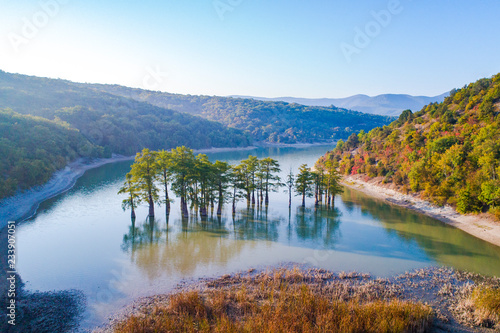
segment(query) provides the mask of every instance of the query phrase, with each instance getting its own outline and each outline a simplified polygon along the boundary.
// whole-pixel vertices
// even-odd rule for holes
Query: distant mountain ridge
[[[359,94],[344,98],[323,98],[315,99],[307,98],[285,97],[268,98],[262,97],[243,96],[235,95],[229,97],[238,98],[247,98],[264,101],[281,101],[289,103],[294,103],[312,106],[333,106],[366,113],[393,116],[399,116],[403,110],[409,109],[415,112],[421,110],[425,105],[436,102],[441,103],[449,94],[448,92],[440,95],[431,97],[427,96],[414,96],[406,94],[384,94],[371,97],[363,94]]]

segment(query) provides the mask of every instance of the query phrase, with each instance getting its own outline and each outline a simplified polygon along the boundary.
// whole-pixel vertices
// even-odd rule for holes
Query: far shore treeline
[[[233,215],[236,211],[236,203],[241,199],[245,199],[248,206],[269,206],[269,193],[279,191],[280,187],[286,186],[289,196],[289,206],[291,206],[291,195],[293,191],[302,197],[302,206],[305,206],[305,197],[315,197],[315,204],[318,205],[324,200],[328,206],[333,205],[335,195],[343,191],[339,183],[340,175],[336,172],[337,164],[330,161],[318,161],[313,170],[302,164],[296,177],[290,169],[284,184],[278,175],[281,171],[278,161],[269,157],[261,159],[251,155],[236,166],[223,161],[211,162],[205,154],[195,156],[192,149],[182,146],[171,150],[152,151],[146,148],[137,154],[124,183],[118,193],[127,195],[122,202],[122,209],[131,209],[131,216],[134,220],[136,216],[135,210],[139,204],[143,202],[149,205],[148,217],[155,217],[154,203],[164,205],[168,216],[172,200],[169,192],[169,188],[180,200],[180,207],[183,218],[189,216],[188,206],[203,217],[208,216],[208,209],[214,210],[217,205],[217,215],[221,216],[224,203],[231,203]]]

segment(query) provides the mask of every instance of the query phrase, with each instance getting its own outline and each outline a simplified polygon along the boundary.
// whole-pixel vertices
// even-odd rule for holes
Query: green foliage
[[[265,200],[267,204],[269,202],[269,198],[268,193],[271,191],[278,191],[279,187],[283,185],[280,178],[277,174],[281,171],[278,161],[269,157],[259,160],[259,175],[262,180],[260,189],[265,192]]]
[[[47,182],[55,171],[61,169],[69,162],[81,157],[103,157],[104,149],[91,143],[75,129],[70,129],[57,122],[38,117],[22,115],[10,110],[0,110],[0,199],[12,195],[18,190],[23,190]]]
[[[410,121],[413,119],[413,115],[412,111],[408,109],[409,110],[404,110],[401,114],[396,122],[398,125],[402,125],[409,121]]]
[[[377,126],[382,126],[390,123],[395,118],[357,112],[334,107],[305,106],[293,103],[260,101],[252,99],[232,98],[212,96],[201,96],[181,95],[108,85],[93,85],[94,88],[111,94],[149,103],[153,105],[199,116],[210,120],[219,122],[227,126],[249,132],[254,140],[282,143],[330,141],[334,139],[347,138],[351,132],[368,131]]]
[[[345,147],[349,149],[353,149],[357,147],[360,141],[358,137],[359,136],[354,133],[352,133],[349,137],[345,144]]]
[[[307,164],[303,164],[299,167],[299,171],[296,177],[295,182],[295,190],[297,194],[302,196],[302,206],[305,206],[305,198],[314,196],[314,175],[308,167]]]
[[[488,181],[481,184],[481,194],[479,195],[479,199],[483,202],[484,202],[488,205],[498,207],[496,206],[500,207],[500,181],[496,180],[497,181]]]
[[[393,118],[367,114],[330,107],[314,107],[278,102],[263,102],[250,99],[239,99],[219,97],[177,95],[116,86],[81,84],[68,81],[33,77],[0,71],[0,108],[10,108],[17,113],[45,118],[67,130],[67,141],[47,140],[37,146],[38,151],[32,152],[34,145],[19,153],[20,158],[4,158],[0,163],[0,198],[13,194],[18,189],[24,189],[40,184],[49,179],[52,173],[79,156],[109,156],[113,153],[132,155],[146,147],[153,150],[166,149],[184,145],[194,149],[214,147],[238,147],[250,145],[253,140],[285,143],[327,141],[347,137],[351,131],[369,130],[376,126],[388,124]],[[48,135],[45,123],[24,132],[32,135],[31,142],[42,142]],[[7,150],[15,147],[4,130],[0,134],[0,149]],[[61,137],[59,128],[55,134]]]
[[[248,135],[239,130],[184,113],[182,113],[100,91],[87,84],[79,84],[67,81],[32,77],[22,75],[0,72],[0,108],[7,107],[22,114],[29,114],[46,118],[79,130],[91,143],[102,146],[109,152],[132,155],[146,147],[155,150],[185,145],[194,149],[216,147],[236,147],[249,145],[251,141]]]
[[[393,182],[404,190],[415,192],[438,204],[454,204],[459,212],[464,213],[486,211],[496,212],[500,202],[500,73],[491,78],[482,79],[461,89],[455,89],[443,103],[432,103],[413,115],[409,110],[404,112],[399,119],[388,126],[375,128],[363,137],[352,135],[346,143],[340,141],[327,158],[339,162],[339,168],[342,173],[349,174],[365,173],[370,177],[385,176],[384,182]]]
[[[126,194],[127,196],[122,202],[122,209],[125,210],[130,208],[132,212],[132,218],[135,218],[135,210],[140,202],[141,200],[139,189],[136,185],[133,180],[132,174],[128,173],[126,176],[126,180],[123,186],[119,190],[118,194]]]
[[[118,193],[127,195],[122,204],[123,209],[132,208],[132,217],[135,217],[134,210],[141,201],[149,204],[149,216],[154,217],[154,203],[162,203],[166,205],[166,214],[170,213],[169,185],[172,190],[181,199],[181,209],[183,216],[188,217],[188,203],[199,208],[201,216],[207,216],[207,211],[209,206],[213,208],[216,202],[218,204],[217,215],[221,214],[223,204],[233,197],[233,212],[236,201],[242,197],[242,192],[246,193],[247,203],[255,203],[255,191],[260,189],[260,201],[262,205],[264,192],[266,196],[266,206],[269,201],[268,195],[269,191],[277,191],[282,184],[277,174],[281,171],[278,162],[271,158],[265,158],[261,160],[251,155],[237,166],[231,166],[227,162],[219,161],[211,162],[206,155],[202,154],[195,156],[192,149],[182,146],[168,151],[152,151],[145,148],[142,152],[137,154],[134,162],[124,184]],[[164,192],[164,199],[160,201],[160,187]],[[228,190],[233,186],[233,191]]]
[[[458,197],[456,205],[457,207],[457,211],[462,214],[474,212],[479,212],[481,208],[479,200],[474,196],[470,188],[471,187],[466,187],[466,188],[459,191],[458,193]]]
[[[157,158],[158,153],[145,148],[141,153],[137,153],[134,162],[131,167],[130,175],[133,185],[129,185],[129,187],[133,187],[138,192],[139,200],[142,202],[147,202],[149,205],[149,216],[154,217],[154,203],[159,201],[159,190],[156,181],[159,171],[158,169]]]

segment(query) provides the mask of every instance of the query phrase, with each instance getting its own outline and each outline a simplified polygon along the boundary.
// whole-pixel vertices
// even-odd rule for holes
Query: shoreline
[[[65,192],[71,189],[79,178],[88,170],[96,168],[108,164],[124,161],[133,160],[136,156],[121,156],[117,155],[110,158],[101,158],[90,160],[84,158],[80,158],[70,163],[64,168],[55,172],[49,181],[42,185],[38,186],[4,199],[0,201],[0,230],[4,229],[8,221],[12,221],[21,222],[33,216],[37,211],[39,206],[42,202]],[[212,153],[233,151],[246,150],[252,150],[258,148],[257,146],[247,146],[249,147],[207,148],[194,150],[195,153]]]
[[[270,147],[275,148],[285,148],[289,147],[294,148],[303,148],[319,146],[323,146],[336,145],[337,141],[333,141],[329,142],[325,142],[307,143],[294,143],[292,144],[280,143],[258,142],[254,144],[258,147],[266,148]]]
[[[88,170],[112,163],[123,161],[132,160],[135,156],[116,156],[109,158],[95,159],[90,161],[82,158],[70,163],[63,169],[56,171],[48,182],[44,184],[7,198],[0,201],[0,229],[4,229],[8,221],[13,221],[20,222],[29,218],[35,214],[39,206],[42,202],[67,191],[71,189],[79,178]]]
[[[498,278],[485,278],[480,275],[457,271],[446,267],[431,267],[415,270],[385,278],[381,278],[358,272],[340,272],[310,267],[298,264],[289,263],[284,265],[277,265],[259,269],[253,268],[213,278],[203,278],[184,284],[180,284],[169,292],[139,298],[118,310],[103,323],[89,330],[94,333],[112,333],[122,323],[132,316],[141,319],[154,317],[158,308],[163,309],[168,308],[171,298],[183,293],[197,293],[205,298],[217,292],[234,293],[235,290],[244,290],[246,295],[255,295],[258,300],[264,294],[262,287],[263,283],[274,285],[273,297],[278,296],[284,283],[287,287],[296,288],[305,287],[315,291],[315,295],[334,295],[335,299],[344,302],[355,300],[369,303],[375,301],[403,301],[426,305],[433,309],[434,317],[432,324],[433,331],[486,332],[479,325],[475,325],[470,318],[464,318],[462,305],[474,287],[482,283],[494,285],[498,283]]]
[[[434,218],[442,222],[457,228],[475,237],[500,247],[500,223],[493,221],[490,217],[485,214],[471,214],[463,215],[459,213],[452,207],[448,205],[440,207],[420,198],[415,195],[405,194],[383,185],[378,180],[364,181],[362,175],[344,176],[341,183],[345,186],[364,193],[375,198],[380,199],[392,204],[410,209]]]
[[[231,147],[213,148],[215,147],[209,148],[193,149],[194,154],[195,153],[216,153],[223,152],[240,151],[253,150],[259,148],[258,146],[252,145],[253,146],[241,147]]]
[[[121,156],[117,155],[110,158],[101,158],[90,160],[84,158],[80,158],[70,163],[64,168],[55,172],[49,181],[42,185],[40,185],[10,197],[0,200],[0,230],[4,229],[8,221],[12,221],[21,222],[33,216],[37,211],[40,204],[44,201],[70,190],[78,179],[88,170],[96,168],[108,164],[135,159],[135,155],[131,156]],[[194,153],[214,153],[236,151],[248,151],[264,147],[293,147],[302,148],[323,145],[328,145],[332,143],[308,143],[286,144],[268,144],[256,143],[255,145],[244,147],[235,147],[211,148],[193,149]]]

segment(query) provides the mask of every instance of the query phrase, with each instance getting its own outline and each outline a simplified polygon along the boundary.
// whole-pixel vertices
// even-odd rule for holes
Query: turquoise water
[[[130,218],[130,212],[121,210],[122,197],[116,194],[132,162],[119,162],[88,171],[69,192],[42,203],[36,216],[18,226],[18,271],[29,289],[40,291],[78,289],[86,294],[88,307],[81,327],[90,327],[102,323],[111,314],[136,298],[169,291],[182,281],[193,281],[200,277],[211,277],[238,271],[287,263],[305,264],[337,271],[357,270],[379,276],[388,276],[412,269],[435,265],[445,265],[500,277],[500,249],[426,216],[373,199],[359,192],[347,189],[336,200],[335,209],[315,208],[313,200],[309,200],[305,210],[300,207],[300,197],[294,197],[292,208],[288,210],[288,194],[282,191],[271,195],[269,209],[247,209],[245,201],[239,202],[237,216],[232,220],[229,204],[225,209],[220,220],[215,217],[204,220],[192,215],[188,221],[180,219],[179,199],[174,200],[169,218],[165,217],[163,207],[156,207],[156,221],[147,221],[147,207],[139,207],[134,225]],[[315,146],[306,148],[261,148],[251,151],[239,151],[208,154],[212,160],[218,159],[236,163],[252,154],[261,157],[270,156],[279,160],[284,176],[292,166],[294,172],[302,162],[311,165],[332,146]]]

